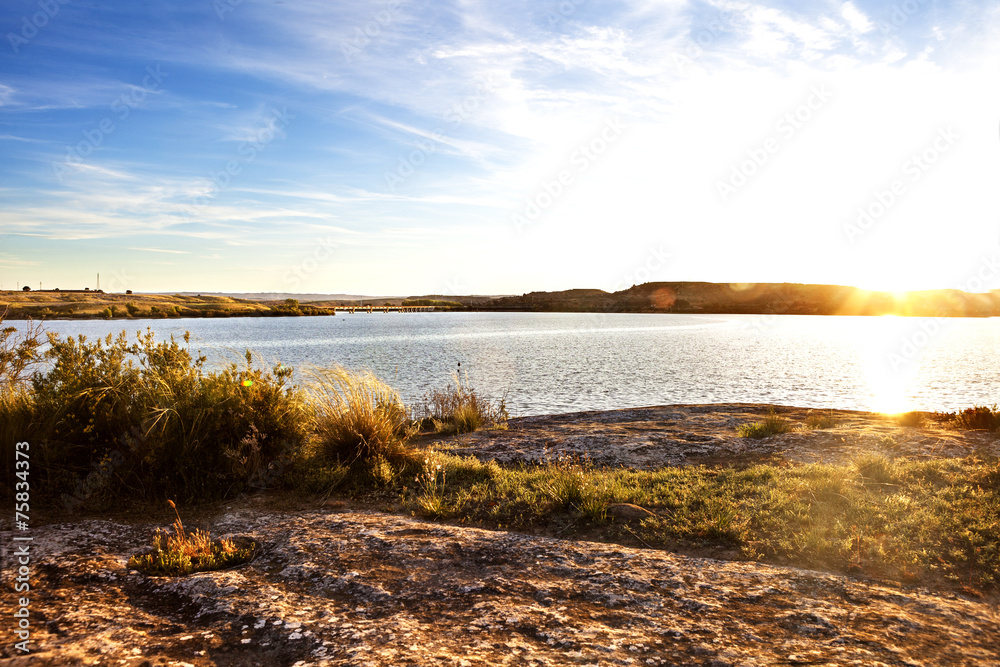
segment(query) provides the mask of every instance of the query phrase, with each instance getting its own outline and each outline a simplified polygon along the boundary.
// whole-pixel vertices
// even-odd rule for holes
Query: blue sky
[[[209,0],[150,3],[10,0],[0,10],[0,285],[87,286],[144,291],[275,291],[380,294],[492,294],[585,287],[620,289],[649,280],[772,281],[842,283],[885,289],[967,286],[1000,247],[1000,222],[994,197],[1000,177],[999,9],[995,3],[919,0],[888,2],[737,2],[538,0],[531,2],[364,2]],[[1000,272],[970,287],[1000,288]]]

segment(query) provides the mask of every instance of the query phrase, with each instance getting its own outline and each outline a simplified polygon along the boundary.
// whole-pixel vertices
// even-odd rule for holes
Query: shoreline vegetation
[[[301,386],[293,385],[289,367],[262,368],[249,350],[244,362],[213,372],[179,340],[156,343],[151,331],[130,340],[125,333],[92,341],[49,334],[46,349],[39,328],[22,334],[8,327],[0,334],[0,434],[6,479],[14,479],[14,442],[31,443],[31,498],[56,518],[76,513],[160,512],[168,500],[187,508],[277,491],[283,498],[340,500],[392,512],[471,526],[548,534],[684,552],[713,550],[732,560],[756,561],[870,576],[886,581],[953,588],[971,595],[995,594],[1000,582],[1000,462],[991,446],[966,446],[963,456],[906,457],[890,441],[840,462],[800,464],[772,455],[718,463],[641,469],[600,465],[586,457],[562,456],[500,463],[494,458],[448,453],[473,431],[505,432],[510,423],[503,398],[483,399],[460,376],[416,406],[405,406],[393,389],[371,374],[338,369],[318,371]],[[770,442],[836,426],[837,416],[819,414],[794,423],[772,409],[760,423],[727,425],[732,437]],[[1000,416],[996,408],[977,406],[957,414],[913,413],[893,418],[899,428],[978,429],[993,443]],[[43,374],[34,369],[44,359],[50,369]]]
[[[431,307],[443,311],[519,312],[842,315],[857,316],[984,317],[1000,316],[1000,290],[974,294],[955,289],[902,292],[871,291],[847,286],[780,283],[737,284],[694,282],[653,282],[614,292],[592,289],[575,289],[553,292],[531,292],[518,296],[432,295],[388,298],[384,297],[356,299],[321,298],[300,301],[291,295],[232,296],[223,294],[124,294],[93,291],[0,291],[0,308],[7,308],[7,319],[96,319],[299,316],[332,316],[336,307]]]

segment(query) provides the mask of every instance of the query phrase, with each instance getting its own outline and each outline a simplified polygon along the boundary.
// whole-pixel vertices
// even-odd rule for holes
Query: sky
[[[846,283],[875,289],[1000,288],[1000,219],[995,201],[1000,172],[1000,9],[996,3],[947,0],[752,2],[545,0],[498,2],[394,0],[371,2],[212,0],[137,3],[71,0],[7,0],[0,12],[0,287],[94,288],[98,277],[104,290],[341,293],[377,295],[507,294],[576,288],[622,289],[649,281]]]

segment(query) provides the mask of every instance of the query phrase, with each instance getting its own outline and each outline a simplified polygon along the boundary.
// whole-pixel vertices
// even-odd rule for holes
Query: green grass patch
[[[579,532],[593,538],[595,531],[607,540],[632,542],[661,547],[722,547],[739,552],[743,558],[909,581],[936,580],[986,589],[1000,586],[1000,465],[996,458],[980,457],[923,462],[893,460],[880,455],[863,455],[846,465],[754,466],[745,469],[689,467],[645,471],[594,467],[584,462],[564,459],[542,465],[502,465],[430,452],[421,478],[399,479],[381,492],[400,497],[408,509],[419,516],[518,530],[548,530],[568,538]],[[609,513],[609,507],[626,503],[647,509],[652,514],[629,519]]]

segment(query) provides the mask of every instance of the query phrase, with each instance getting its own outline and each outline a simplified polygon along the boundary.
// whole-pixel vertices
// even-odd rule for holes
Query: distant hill
[[[736,284],[701,282],[653,282],[612,293],[593,288],[548,292],[532,292],[517,296],[466,295],[462,296],[433,294],[402,297],[338,294],[280,293],[193,293],[127,294],[91,292],[0,291],[0,316],[6,311],[6,319],[42,318],[218,317],[296,315],[333,315],[336,306],[367,306],[432,305],[443,310],[555,312],[763,314],[840,315],[886,315],[968,317],[1000,316],[1000,291],[969,293],[959,290],[931,290],[901,293],[865,290],[849,286],[783,283]]]
[[[872,291],[848,286],[784,283],[737,284],[701,282],[653,282],[612,293],[594,289],[576,289],[554,292],[532,292],[520,296],[504,297],[475,305],[478,310],[507,310],[553,312],[614,312],[723,313],[838,315],[976,316],[1000,316],[1000,291],[985,293],[969,293],[959,290],[931,290],[902,293]]]

